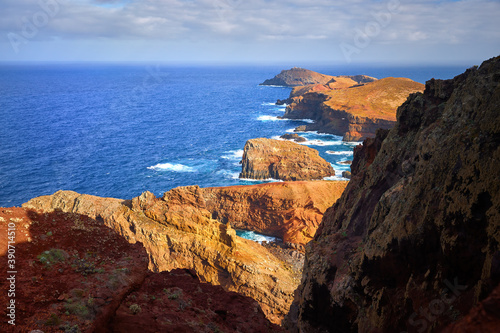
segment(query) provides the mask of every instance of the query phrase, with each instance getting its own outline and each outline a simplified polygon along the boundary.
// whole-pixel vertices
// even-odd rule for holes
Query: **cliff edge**
[[[479,68],[472,68],[451,80],[429,80],[423,93],[414,93],[397,111],[397,124],[390,130],[380,130],[374,139],[369,139],[355,149],[351,180],[341,198],[325,214],[313,241],[307,244],[303,279],[288,317],[288,324],[292,331],[309,332],[424,332],[437,331],[462,318],[479,301],[498,298],[496,294],[487,298],[500,281],[500,173],[500,56],[484,62]]]

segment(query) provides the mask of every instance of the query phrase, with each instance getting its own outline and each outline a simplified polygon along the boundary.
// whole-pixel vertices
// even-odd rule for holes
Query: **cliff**
[[[297,86],[302,86],[312,84],[325,84],[330,81],[333,77],[328,75],[324,75],[316,72],[301,68],[295,67],[289,70],[284,70],[273,78],[265,80],[265,81],[259,85],[267,85],[286,86],[290,87]]]
[[[338,202],[324,214],[323,220],[313,240],[307,244],[303,279],[288,318],[288,326],[303,332],[425,332],[438,331],[463,316],[476,304],[494,310],[489,316],[499,317],[496,305],[477,302],[498,299],[497,293],[487,298],[500,281],[500,181],[498,177],[500,161],[500,56],[448,81],[432,80],[427,82],[424,93],[412,94],[397,112],[397,123],[390,131],[382,130],[355,149],[351,180]],[[472,313],[472,318],[482,318]]]
[[[278,140],[262,138],[248,140],[245,145],[242,161],[242,171],[239,178],[264,179],[279,179],[287,181],[292,180],[313,180],[335,175],[335,172],[331,164],[319,156],[318,151],[308,147],[289,141]]]
[[[193,272],[185,270],[157,273],[148,272],[148,254],[140,243],[131,244],[101,222],[83,215],[58,211],[43,213],[21,208],[0,209],[0,233],[6,236],[8,231],[15,230],[15,280],[6,280],[5,275],[0,284],[3,291],[0,295],[0,302],[5,305],[0,328],[2,332],[165,332],[206,332],[210,331],[273,332],[282,331],[278,326],[269,323],[256,300],[231,292],[226,292],[220,287],[200,282]],[[1,266],[3,273],[14,269],[7,267],[8,238],[3,236],[0,240]],[[15,326],[8,323],[10,310],[6,309],[11,300],[15,300]],[[10,288],[16,295],[7,296]]]
[[[101,221],[131,243],[141,242],[146,250],[149,258],[149,269],[155,272],[168,271],[180,268],[193,270],[202,282],[208,282],[214,285],[221,285],[225,290],[234,291],[257,300],[269,320],[279,324],[291,305],[294,290],[300,282],[300,274],[259,244],[236,236],[231,226],[222,224],[211,218],[211,214],[203,205],[203,200],[199,187],[194,186],[174,189],[164,194],[163,198],[157,198],[147,191],[140,196],[128,201],[84,195],[68,191],[59,191],[52,195],[35,198],[24,204],[24,208],[35,211],[39,214],[58,212],[77,214]]]
[[[273,78],[265,80],[265,81],[259,85],[271,85],[293,87],[299,87],[311,85],[326,85],[331,88],[338,87],[347,87],[376,80],[377,79],[364,75],[342,76],[334,76],[326,75],[302,68],[295,67],[289,70],[284,70]]]
[[[298,130],[317,131],[342,136],[345,141],[359,141],[369,137],[373,137],[378,128],[389,129],[395,125],[397,107],[403,103],[411,93],[422,91],[424,86],[407,78],[385,78],[379,80],[348,87],[331,88],[324,86],[321,90],[317,87],[306,87],[292,91],[284,117],[290,119],[312,119],[316,122],[302,127]]]
[[[295,243],[304,245],[312,239],[327,208],[333,205],[341,195],[347,183],[346,181],[301,181],[299,182],[282,182],[245,186],[237,186],[206,188],[200,189],[205,205],[214,218],[224,223],[229,222],[234,228],[254,231],[264,234],[281,238],[284,242]]]

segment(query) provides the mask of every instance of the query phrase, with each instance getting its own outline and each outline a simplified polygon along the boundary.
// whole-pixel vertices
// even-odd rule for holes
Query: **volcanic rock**
[[[267,320],[258,303],[253,299],[231,292],[226,292],[220,287],[200,282],[194,273],[186,270],[175,270],[171,272],[155,273],[148,271],[148,255],[140,243],[131,244],[101,222],[83,215],[58,211],[43,213],[21,208],[0,208],[0,234],[7,235],[9,230],[15,230],[15,267],[7,269],[8,237],[0,239],[1,267],[4,271],[15,270],[15,295],[8,296],[7,288],[3,288],[6,292],[0,294],[1,304],[10,304],[10,299],[15,300],[16,312],[15,326],[2,319],[0,323],[0,331],[5,332],[192,332],[214,331],[273,332],[282,330]],[[0,284],[6,286],[4,280]]]
[[[206,188],[200,189],[206,208],[211,212],[213,217],[224,223],[230,223],[234,228],[254,231],[267,235],[277,237],[286,242],[304,245],[312,239],[327,208],[333,205],[342,193],[347,183],[346,181],[300,181],[298,182],[280,182],[247,186],[237,186]]]
[[[307,244],[303,280],[287,320],[292,331],[311,332],[433,332],[441,330],[453,321],[458,320],[480,301],[493,302],[482,309],[494,309],[488,315],[498,318],[498,294],[488,297],[500,281],[500,181],[499,174],[500,154],[500,56],[449,80],[429,80],[423,93],[413,94],[397,111],[398,121],[393,129],[378,132],[375,138],[366,141],[355,149],[351,180],[342,196],[333,207],[327,210],[313,241]],[[478,331],[479,322],[471,322],[471,331]]]
[[[335,175],[335,172],[331,164],[319,156],[318,151],[311,148],[288,141],[278,140],[262,138],[248,140],[245,145],[242,161],[242,171],[239,178],[263,179],[267,179],[271,178],[285,180],[313,180]]]
[[[52,195],[35,198],[22,206],[34,210],[42,214],[57,211],[79,214],[103,221],[108,226],[123,236],[131,243],[142,242],[149,256],[149,269],[155,272],[167,271],[179,268],[194,270],[201,281],[223,286],[225,290],[238,292],[257,300],[270,322],[279,324],[289,308],[292,301],[294,290],[300,281],[300,272],[293,271],[290,266],[275,257],[259,244],[236,236],[234,229],[228,224],[223,224],[211,218],[211,212],[204,208],[203,198],[199,186],[174,189],[164,194],[163,198],[156,198],[151,192],[146,192],[130,201],[84,195],[69,191],[59,191]]]
[[[349,171],[343,171],[342,173],[342,177],[349,179],[351,178],[351,172]]]
[[[290,87],[297,86],[302,86],[312,84],[325,84],[330,81],[333,77],[328,75],[324,75],[316,72],[301,68],[295,67],[289,70],[284,70],[273,78],[265,80],[265,81],[259,85],[267,85],[286,86]]]
[[[287,108],[283,118],[294,119],[312,119],[316,123],[305,125],[297,131],[317,131],[342,136],[344,141],[359,141],[369,137],[373,137],[378,128],[389,129],[394,126],[396,119],[396,108],[406,100],[409,94],[423,90],[424,85],[405,78],[385,78],[363,84],[349,87],[331,88],[325,85],[321,90],[317,87],[313,89],[311,87],[295,88],[289,99]]]
[[[289,133],[280,136],[280,138],[287,140],[289,140],[297,142],[304,142],[308,140],[303,137],[302,137],[295,133],[293,134],[287,134]]]
[[[326,89],[331,89],[339,87],[349,87],[355,85],[362,84],[376,80],[377,79],[364,75],[342,76],[334,76],[326,75],[302,68],[295,67],[289,70],[284,70],[273,78],[266,80],[259,85],[271,85],[293,87],[314,86],[321,86],[325,85],[330,87]]]

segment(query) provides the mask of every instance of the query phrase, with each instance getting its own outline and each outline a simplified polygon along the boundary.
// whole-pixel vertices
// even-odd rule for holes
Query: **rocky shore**
[[[307,70],[295,68],[287,71],[283,71],[274,78],[263,83],[293,87],[289,97],[284,100],[277,100],[278,105],[288,104],[283,118],[290,119],[313,119],[314,123],[298,127],[295,131],[315,131],[342,136],[344,141],[361,141],[366,138],[375,136],[376,129],[391,129],[396,123],[396,110],[407,98],[412,93],[423,91],[424,85],[406,78],[384,78],[379,80],[365,75],[341,76],[328,76]]]

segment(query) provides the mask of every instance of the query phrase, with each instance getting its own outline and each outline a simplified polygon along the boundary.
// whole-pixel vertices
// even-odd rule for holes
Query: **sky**
[[[237,64],[242,63],[297,63],[351,64],[380,63],[396,65],[419,64],[478,64],[482,61],[500,54],[500,0],[420,0],[414,1],[396,0],[191,0],[0,0],[0,61],[89,61],[197,63]]]

